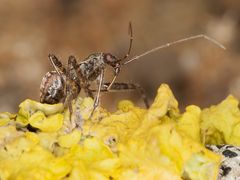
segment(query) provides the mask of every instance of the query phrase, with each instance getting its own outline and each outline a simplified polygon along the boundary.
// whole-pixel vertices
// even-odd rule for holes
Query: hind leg
[[[137,91],[140,95],[146,107],[149,108],[149,104],[144,88],[142,88],[139,84],[133,83],[116,83],[118,82],[111,84],[111,88],[109,91],[108,88],[111,83],[103,83],[101,90],[101,92],[113,92],[130,91]],[[91,90],[89,91],[96,92],[96,90],[95,90]]]

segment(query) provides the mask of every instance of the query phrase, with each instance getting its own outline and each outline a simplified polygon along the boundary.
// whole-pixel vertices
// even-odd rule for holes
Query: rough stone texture
[[[208,145],[207,148],[223,156],[222,162],[219,173],[218,178],[220,180],[240,180],[240,147],[236,147],[231,145]]]

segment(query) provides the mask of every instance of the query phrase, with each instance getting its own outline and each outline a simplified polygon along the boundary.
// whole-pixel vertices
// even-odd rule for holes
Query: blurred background
[[[182,109],[189,104],[196,104],[203,107],[218,103],[230,93],[239,98],[240,94],[240,1],[236,0],[147,0],[118,1],[114,0],[43,0],[39,1],[23,0],[19,1],[7,0],[0,0],[0,111],[16,112],[20,102],[27,98],[39,100],[39,86],[42,78],[46,72],[52,70],[48,57],[48,53],[54,53],[65,65],[69,55],[73,55],[80,61],[93,52],[109,52],[119,57],[123,56],[128,49],[129,39],[127,31],[129,21],[133,23],[134,41],[131,56],[137,55],[159,45],[175,40],[197,34],[204,33],[216,39],[227,47],[225,51],[202,39],[191,41],[159,51],[133,62],[123,68],[117,81],[123,82],[137,83],[144,87],[151,103],[161,83],[168,83],[176,96]],[[122,93],[101,94],[101,102],[103,106],[112,110],[120,99],[130,99],[139,105],[144,106],[137,93],[126,92]],[[108,68],[105,81],[111,80],[112,71]]]

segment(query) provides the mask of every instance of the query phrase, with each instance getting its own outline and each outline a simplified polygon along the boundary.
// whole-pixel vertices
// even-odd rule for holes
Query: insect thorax
[[[79,70],[80,70],[83,77],[88,80],[93,81],[97,79],[101,72],[105,67],[105,64],[103,58],[103,53],[94,53],[87,57],[84,61],[79,64]]]

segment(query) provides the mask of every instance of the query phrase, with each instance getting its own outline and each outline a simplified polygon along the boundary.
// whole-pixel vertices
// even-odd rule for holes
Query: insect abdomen
[[[60,75],[55,71],[51,71],[51,72],[46,73],[42,80],[40,87],[40,102],[43,103],[53,104],[61,102],[64,96],[64,85]]]

